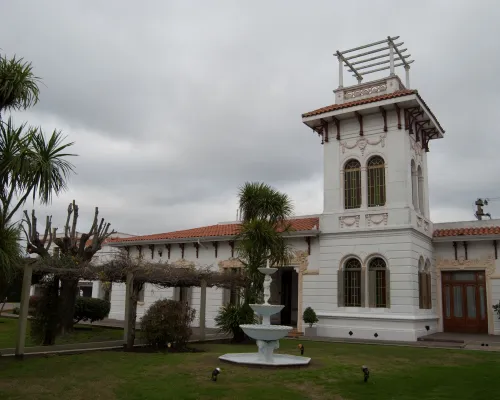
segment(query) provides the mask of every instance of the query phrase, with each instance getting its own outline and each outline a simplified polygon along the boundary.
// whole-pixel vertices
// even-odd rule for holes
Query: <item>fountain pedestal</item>
[[[258,353],[229,353],[219,357],[219,360],[244,365],[269,366],[279,367],[292,366],[301,366],[308,365],[311,359],[306,357],[281,354],[274,354],[274,350],[279,349],[279,339],[283,338],[293,329],[291,326],[275,325],[270,325],[270,316],[279,313],[284,307],[284,305],[273,305],[268,303],[270,296],[271,275],[277,271],[277,268],[259,268],[260,272],[266,275],[264,282],[264,304],[249,304],[255,313],[262,316],[263,320],[262,324],[250,324],[240,325],[241,329],[251,338],[255,339],[258,349]]]

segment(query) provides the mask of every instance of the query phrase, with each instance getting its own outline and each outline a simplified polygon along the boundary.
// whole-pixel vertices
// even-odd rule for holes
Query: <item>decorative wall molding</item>
[[[339,224],[340,228],[344,228],[344,226],[351,227],[355,225],[355,227],[359,227],[360,215],[355,215],[357,216],[340,216],[339,219]]]
[[[171,264],[175,267],[182,268],[194,268],[195,266],[195,262],[186,260],[187,259],[180,259],[176,261]]]
[[[385,140],[387,136],[386,131],[377,138],[379,139],[371,140],[364,137],[361,137],[356,140],[354,144],[348,144],[348,141],[341,142],[342,153],[345,153],[346,148],[350,150],[358,147],[360,150],[362,155],[364,155],[365,150],[368,145],[373,146],[381,145],[381,147],[385,147]]]
[[[236,268],[240,268],[243,267],[243,263],[237,258],[231,257],[231,258],[224,260],[219,261],[218,265],[220,269]]]
[[[417,215],[416,218],[417,225],[418,227],[422,227],[424,219],[423,221],[423,218]]]
[[[371,228],[372,224],[377,225],[387,225],[388,219],[388,213],[378,213],[376,214],[367,214],[365,215],[366,221],[366,225]]]
[[[453,259],[446,259],[439,257],[436,260],[436,270],[457,269],[486,269],[486,275],[490,276],[494,273],[496,269],[494,255],[489,255],[487,256],[483,256],[477,259],[465,259],[465,257],[459,256],[457,260]]]
[[[429,231],[430,223],[426,220],[424,220],[424,231]]]
[[[299,266],[299,272],[303,272],[306,271],[309,264],[308,261],[308,252],[306,251],[300,250],[296,250],[290,264]]]
[[[349,91],[344,92],[344,99],[350,99],[367,95],[379,93],[383,93],[387,91],[387,84],[385,83],[381,83],[383,84],[379,84],[372,86],[366,88]]]

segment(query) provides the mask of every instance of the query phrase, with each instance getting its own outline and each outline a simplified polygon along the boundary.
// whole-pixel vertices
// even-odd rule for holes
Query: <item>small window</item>
[[[379,156],[375,156],[370,158],[367,164],[367,172],[368,194],[368,207],[384,206],[386,202],[385,168],[385,163],[383,158]]]
[[[361,164],[356,160],[352,159],[347,162],[344,167],[344,203],[345,209],[355,209],[361,207]]]
[[[370,261],[369,268],[369,291],[370,307],[381,308],[389,307],[389,299],[390,289],[388,286],[389,278],[388,280],[389,271],[387,270],[385,261],[381,257],[376,257]]]
[[[362,303],[361,299],[362,289],[362,285],[361,264],[359,260],[353,258],[348,260],[345,264],[344,271],[344,305],[347,307],[361,307]]]
[[[138,294],[138,302],[144,303],[142,302],[144,302],[145,292],[145,285],[144,283],[141,289]]]

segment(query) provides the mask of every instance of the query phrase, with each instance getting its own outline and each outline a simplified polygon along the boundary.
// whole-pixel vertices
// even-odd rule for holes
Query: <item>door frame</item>
[[[488,292],[486,282],[486,270],[466,270],[442,271],[441,283],[442,293],[442,309],[443,331],[448,332],[484,334],[488,333],[488,321],[487,304]],[[470,318],[468,314],[468,288],[474,287],[475,311],[476,318]],[[460,293],[462,317],[455,317],[455,295],[458,288]],[[445,309],[446,305],[446,294],[445,287],[449,287],[450,305],[450,318],[446,318],[446,313]],[[453,280],[453,274],[474,274],[474,279],[468,279]],[[480,289],[484,288],[484,319],[481,319],[481,304]]]
[[[443,332],[443,313],[442,294],[441,271],[471,271],[484,270],[486,279],[486,298],[487,302],[486,307],[488,323],[488,334],[494,334],[494,322],[496,317],[492,307],[493,302],[492,291],[492,279],[500,279],[500,274],[496,274],[496,260],[494,256],[485,254],[477,258],[467,260],[463,257],[458,257],[457,259],[443,258],[439,256],[436,257],[435,266],[432,271],[435,278],[436,285],[437,311],[439,317],[438,324],[439,331]]]

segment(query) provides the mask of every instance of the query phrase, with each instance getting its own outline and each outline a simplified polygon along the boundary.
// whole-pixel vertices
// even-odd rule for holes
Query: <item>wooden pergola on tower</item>
[[[343,88],[343,70],[345,66],[353,75],[357,80],[360,85],[365,75],[389,69],[391,77],[395,75],[395,68],[400,66],[404,67],[406,74],[406,89],[410,89],[410,80],[409,75],[410,65],[415,60],[409,60],[411,54],[404,55],[408,48],[400,49],[404,42],[396,42],[400,36],[388,37],[386,39],[343,51],[337,51],[334,55],[338,58],[339,64],[339,88]],[[367,51],[358,52],[366,49]]]
[[[179,267],[166,263],[153,263],[147,262],[142,259],[132,260],[124,254],[103,265],[84,264],[74,268],[64,268],[53,265],[58,263],[52,259],[29,259],[24,267],[24,271],[15,357],[24,357],[30,292],[33,272],[40,272],[60,277],[72,277],[87,280],[98,280],[108,282],[126,283],[124,345],[126,349],[130,349],[134,346],[135,340],[136,312],[139,293],[146,282],[162,288],[173,287],[201,287],[201,293],[199,319],[199,328],[201,340],[205,337],[206,317],[206,287],[235,288],[245,287],[246,281],[245,275],[211,271],[210,267],[199,268],[191,267]]]

